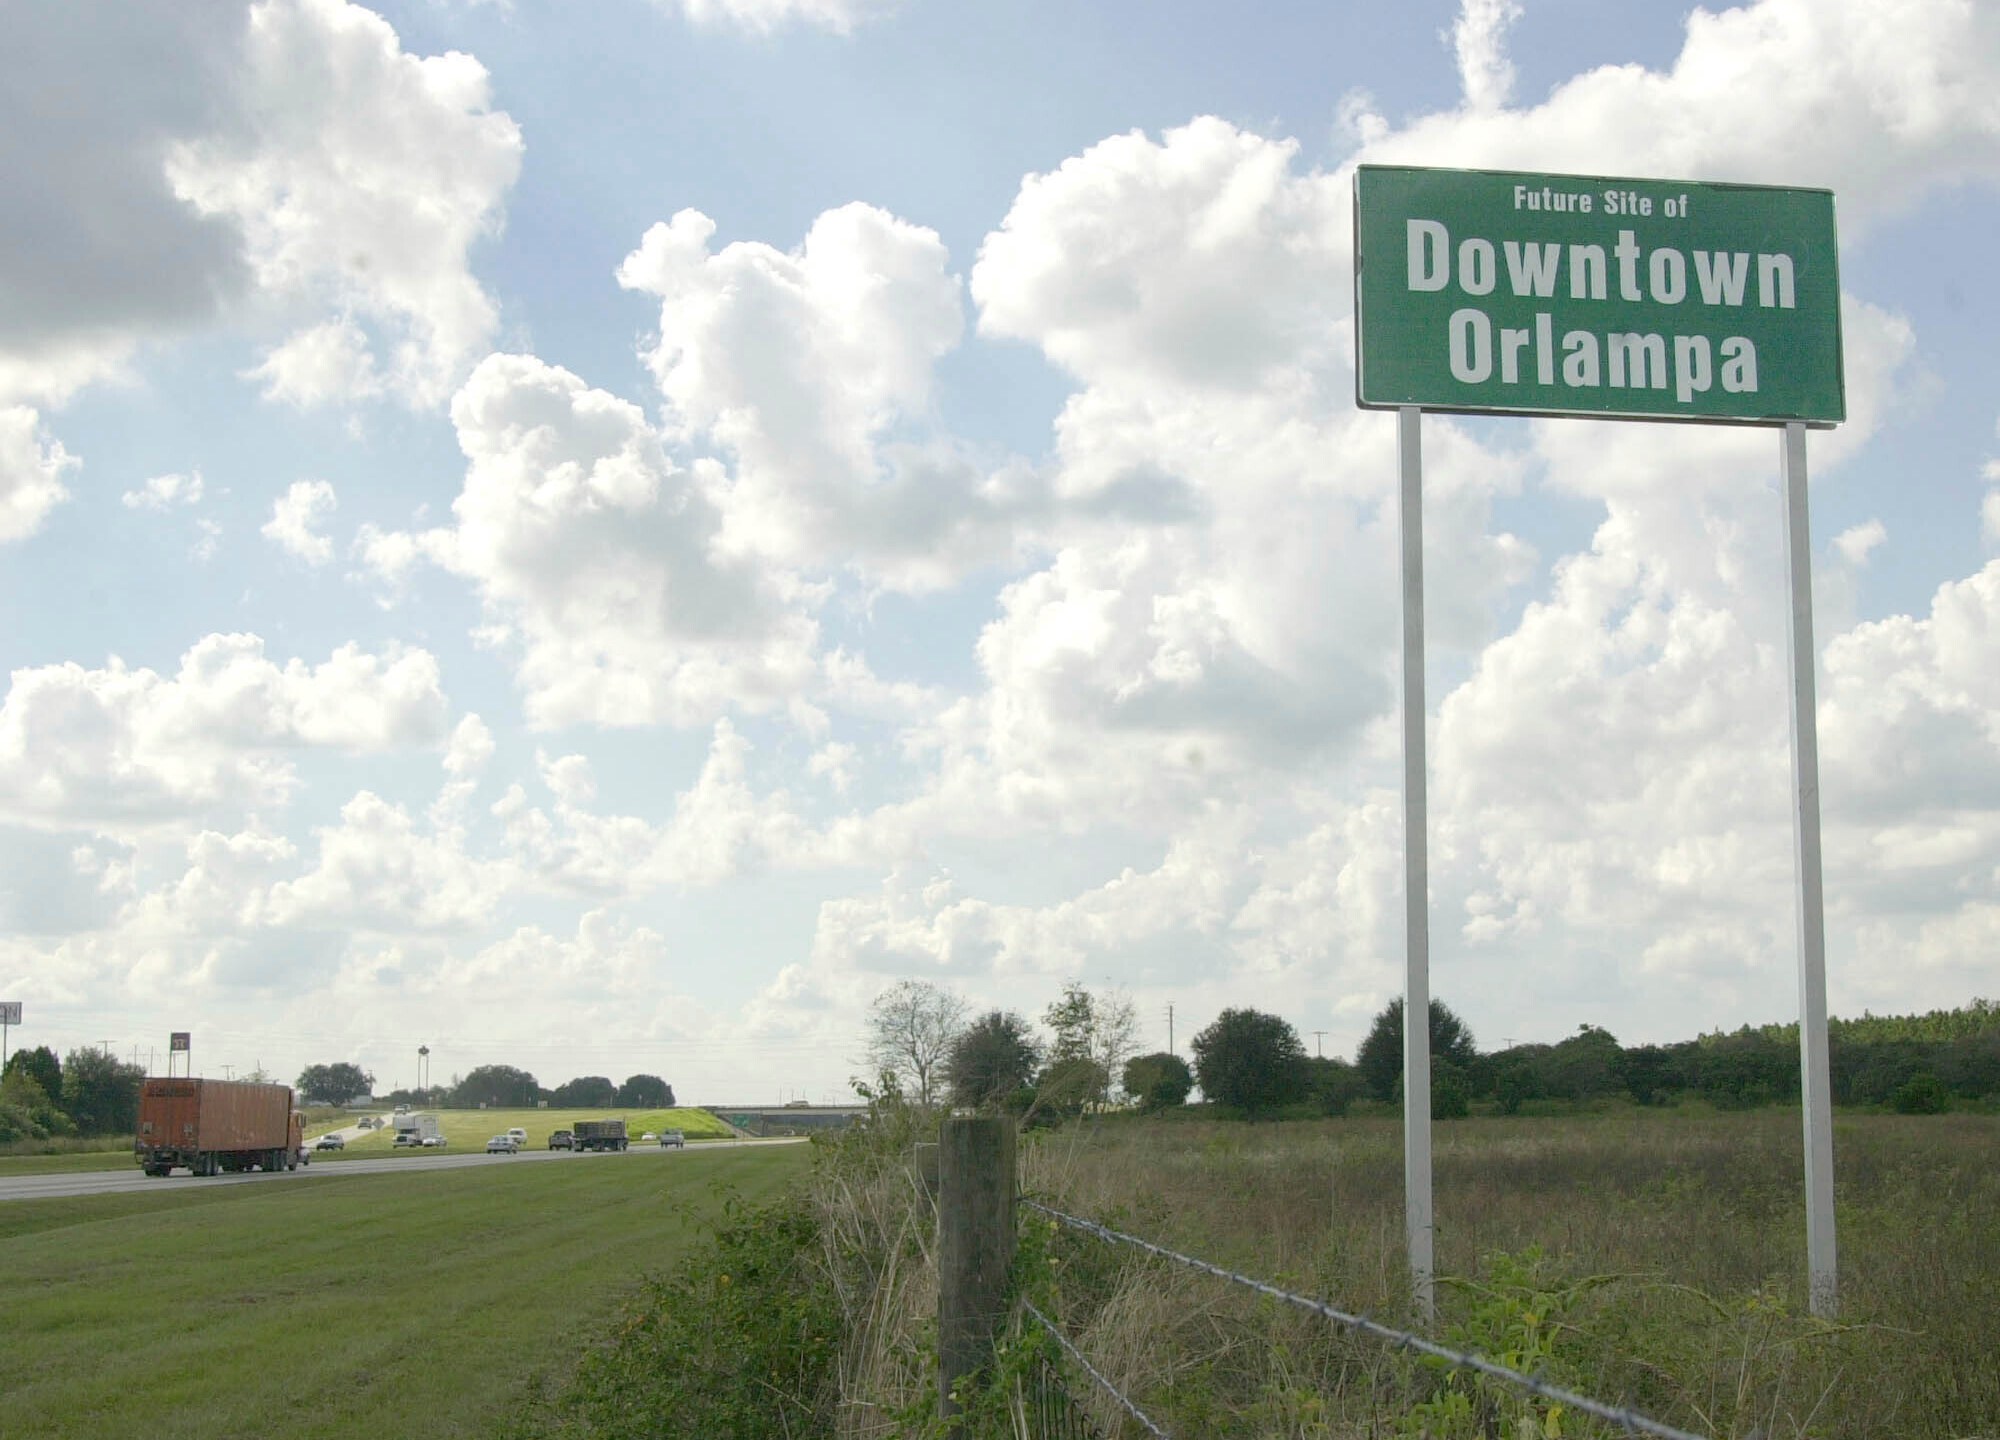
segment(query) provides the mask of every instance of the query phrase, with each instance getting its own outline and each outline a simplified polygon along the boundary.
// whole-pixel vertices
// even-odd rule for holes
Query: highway
[[[550,1163],[581,1164],[614,1163],[680,1163],[706,1153],[739,1149],[746,1146],[805,1143],[797,1138],[694,1143],[681,1150],[636,1144],[624,1152],[586,1152],[524,1150],[517,1154],[457,1153],[400,1154],[378,1159],[331,1160],[318,1158],[294,1172],[224,1174],[200,1179],[179,1171],[166,1178],[146,1177],[134,1163],[129,1170],[76,1172],[0,1178],[0,1201],[69,1198],[79,1196],[133,1193],[165,1193],[185,1187],[209,1188],[245,1184],[307,1184],[331,1178],[389,1173],[425,1173],[481,1167]]]

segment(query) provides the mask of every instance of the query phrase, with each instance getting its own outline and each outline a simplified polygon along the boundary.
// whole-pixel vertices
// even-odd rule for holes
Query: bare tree
[[[905,979],[879,994],[871,1004],[869,1020],[869,1054],[871,1062],[880,1069],[893,1071],[913,1085],[919,1103],[929,1105],[937,1093],[939,1069],[953,1041],[963,1029],[968,1011],[967,1002],[956,994],[927,981]]]
[[[1113,989],[1095,998],[1095,1021],[1091,1056],[1102,1066],[1109,1077],[1122,1077],[1125,1061],[1137,1052],[1138,1019],[1135,1006],[1129,994],[1121,989]]]

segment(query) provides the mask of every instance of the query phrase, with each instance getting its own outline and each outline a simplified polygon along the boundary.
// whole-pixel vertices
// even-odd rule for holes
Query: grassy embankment
[[[2000,1117],[1847,1115],[1836,1120],[1842,1304],[1835,1324],[1807,1315],[1800,1127],[1796,1111],[1624,1110],[1575,1117],[1441,1122],[1435,1137],[1439,1319],[1431,1334],[1701,1434],[1825,1440],[2000,1436]],[[1025,1218],[1021,1282],[1096,1364],[1174,1435],[1332,1440],[1336,1437],[1606,1436],[1617,1432],[1487,1383],[1453,1375],[1233,1286]],[[1260,1124],[1120,1118],[1023,1137],[1021,1181],[1030,1196],[1288,1288],[1391,1321],[1411,1319],[1404,1247],[1399,1122],[1381,1117]],[[790,1268],[769,1234],[738,1241],[786,1305],[838,1304],[843,1320],[838,1362],[811,1370],[787,1431],[858,1437],[912,1431],[934,1387],[935,1223],[905,1157],[880,1142],[872,1165],[824,1152]],[[775,1434],[771,1416],[731,1418],[731,1395],[687,1395],[688,1360],[756,1352],[771,1304],[746,1304],[738,1335],[718,1307],[697,1327],[671,1323],[694,1300],[742,1289],[751,1271],[715,1277],[706,1254],[582,1372],[526,1433],[567,1439]],[[1074,1384],[1105,1435],[1138,1435],[1084,1379]],[[1014,1364],[1039,1342],[1017,1331]],[[629,1393],[646,1385],[662,1393],[650,1406]]]
[[[690,1142],[732,1138],[733,1132],[708,1111],[684,1108],[624,1112],[616,1109],[564,1111],[550,1109],[426,1110],[420,1113],[435,1116],[450,1151],[482,1150],[490,1137],[517,1126],[527,1132],[527,1148],[546,1148],[551,1131],[573,1127],[578,1120],[625,1117],[631,1142],[637,1146],[643,1133],[680,1128]],[[393,1123],[348,1141],[344,1151],[316,1155],[314,1160],[374,1157],[411,1152],[393,1148]],[[342,1126],[326,1125],[308,1129],[308,1139],[332,1129],[351,1127],[354,1117],[349,1117]]]
[[[81,1440],[120,1434],[181,1437],[491,1436],[546,1375],[564,1372],[642,1276],[704,1245],[703,1224],[721,1211],[723,1185],[754,1201],[777,1194],[804,1170],[800,1147],[742,1148],[689,1164],[534,1165],[219,1187],[176,1186],[153,1193],[0,1204],[0,1335],[0,1434]]]

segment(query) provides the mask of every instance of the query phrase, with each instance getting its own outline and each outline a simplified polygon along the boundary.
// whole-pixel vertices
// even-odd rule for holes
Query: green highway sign
[[[1363,165],[1354,177],[1357,401],[1364,408],[1418,407],[1429,410],[1832,426],[1845,418],[1834,196],[1825,190],[1564,175]]]

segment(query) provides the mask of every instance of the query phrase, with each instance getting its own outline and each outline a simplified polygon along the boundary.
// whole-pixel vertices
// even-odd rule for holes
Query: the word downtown
[[[1619,229],[1614,245],[1488,239],[1472,236],[1456,240],[1441,221],[1411,217],[1407,222],[1407,290],[1436,293],[1454,287],[1467,297],[1488,297],[1502,285],[1517,299],[1555,298],[1561,288],[1570,300],[1610,302],[1614,285],[1622,302],[1732,310],[1748,305],[1789,310],[1795,307],[1794,262],[1789,254],[1641,246],[1633,229]],[[1536,311],[1529,326],[1497,325],[1484,308],[1465,306],[1452,311],[1445,326],[1450,372],[1459,383],[1518,385],[1531,373],[1536,384],[1586,390],[1607,387],[1669,389],[1683,405],[1718,385],[1726,393],[1755,393],[1759,389],[1757,348],[1749,336],[1725,334],[1712,344],[1708,334],[1566,329],[1558,337],[1550,311]],[[1515,186],[1516,209],[1592,212],[1638,216],[1652,213],[1652,198],[1614,190],[1599,195]],[[1667,198],[1662,213],[1684,217],[1686,199]]]

